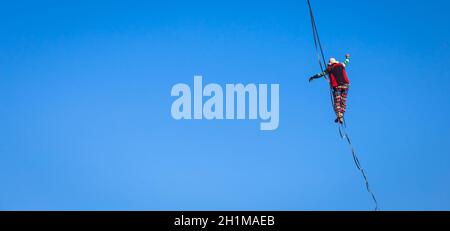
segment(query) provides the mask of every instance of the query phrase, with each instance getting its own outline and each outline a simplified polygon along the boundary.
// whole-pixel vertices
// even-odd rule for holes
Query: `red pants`
[[[349,89],[349,85],[344,85],[340,86],[333,88],[334,105],[334,109],[337,116],[339,112],[340,113],[344,114],[346,110],[346,101]]]

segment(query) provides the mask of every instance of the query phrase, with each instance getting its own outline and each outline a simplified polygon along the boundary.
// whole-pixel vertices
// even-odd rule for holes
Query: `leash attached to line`
[[[364,170],[360,162],[356,152],[348,135],[345,129],[346,125],[345,120],[344,123],[339,125],[339,133],[342,139],[346,140],[352,152],[353,159],[357,168],[360,172],[364,179],[366,187],[366,189],[371,196],[375,204],[374,210],[376,211],[379,209],[378,202],[372,190],[371,190],[369,182]],[[317,29],[313,12],[311,5],[310,0],[307,0],[310,16],[314,41],[315,49],[317,54],[319,65],[322,72],[327,65],[326,62],[325,57],[320,39]],[[330,87],[330,94],[333,107],[335,107],[333,97],[332,90]],[[329,80],[325,74],[325,78],[329,81]]]

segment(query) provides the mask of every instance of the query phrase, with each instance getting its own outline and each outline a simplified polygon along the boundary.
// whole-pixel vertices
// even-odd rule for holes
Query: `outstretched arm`
[[[325,76],[329,73],[330,69],[328,67],[326,70],[313,76],[309,78],[309,82],[311,82],[311,81]],[[348,54],[345,55],[346,58],[344,62],[343,63],[345,67],[350,63],[350,55]]]
[[[326,75],[327,75],[327,71],[323,71],[323,72],[317,74],[309,78],[309,82],[313,81],[312,80],[320,78]]]
[[[346,58],[344,62],[343,63],[345,67],[350,63],[350,54],[346,54],[345,56]]]

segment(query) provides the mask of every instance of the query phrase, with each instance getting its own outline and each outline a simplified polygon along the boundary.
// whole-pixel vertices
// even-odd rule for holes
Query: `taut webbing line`
[[[339,127],[339,132],[341,136],[341,138],[346,140],[352,152],[353,159],[355,164],[357,168],[361,173],[364,179],[366,187],[366,189],[370,194],[375,204],[375,206],[374,210],[377,211],[378,211],[379,208],[377,199],[376,199],[375,195],[371,189],[370,186],[368,179],[362,166],[360,162],[357,154],[347,133],[345,130],[345,126],[341,125]]]
[[[345,123],[339,126],[339,131],[341,138],[346,140],[352,152],[353,159],[357,168],[360,172],[364,179],[367,191],[370,193],[373,200],[375,204],[375,211],[379,210],[378,202],[374,194],[371,189],[368,179],[362,166],[357,155],[357,154],[347,133],[345,130]],[[325,68],[327,66],[322,46],[319,35],[317,29],[313,12],[311,5],[310,0],[307,0],[310,16],[313,34],[315,48],[317,55],[319,64],[322,72]],[[330,87],[330,94],[333,107],[334,107],[334,102],[333,97],[332,90]],[[325,78],[329,81],[326,75]]]

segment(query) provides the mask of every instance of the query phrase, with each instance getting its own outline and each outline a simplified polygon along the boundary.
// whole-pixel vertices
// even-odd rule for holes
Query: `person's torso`
[[[338,64],[333,64],[331,67],[330,74],[330,78],[332,81],[332,85],[343,86],[341,85],[349,84],[349,82],[345,69],[344,65],[340,63],[336,63]]]

